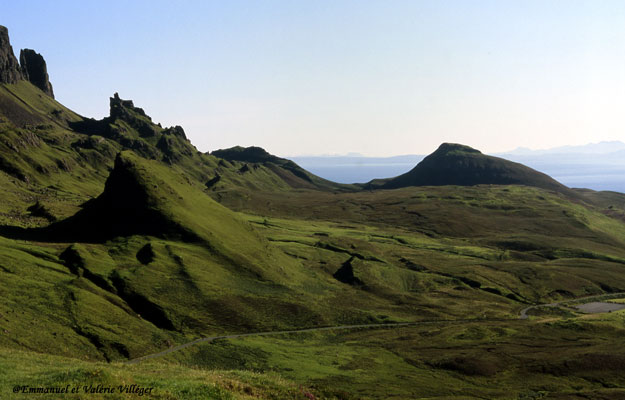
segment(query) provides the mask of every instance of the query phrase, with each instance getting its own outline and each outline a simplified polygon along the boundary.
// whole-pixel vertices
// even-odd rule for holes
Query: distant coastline
[[[570,188],[585,188],[600,191],[613,191],[625,193],[625,144],[618,142],[604,142],[584,146],[573,146],[548,150],[531,151],[533,150],[514,151],[507,153],[493,154],[499,157],[524,164],[532,168],[549,175]],[[412,169],[426,156],[422,155],[406,155],[390,157],[371,157],[351,156],[314,156],[288,157],[303,168],[320,177],[339,183],[365,183],[374,179],[395,177]]]

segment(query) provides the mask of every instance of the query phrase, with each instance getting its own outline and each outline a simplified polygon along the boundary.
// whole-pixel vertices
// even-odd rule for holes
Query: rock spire
[[[48,76],[46,63],[43,57],[38,53],[30,49],[22,49],[20,53],[20,62],[16,59],[10,42],[7,28],[0,25],[0,84],[14,84],[21,80],[25,80],[29,81],[51,97],[54,98],[53,90]]]
[[[22,49],[20,53],[20,58],[21,70],[23,78],[29,81],[51,97],[54,98],[53,90],[48,76],[46,63],[43,57],[38,53],[30,49]]]

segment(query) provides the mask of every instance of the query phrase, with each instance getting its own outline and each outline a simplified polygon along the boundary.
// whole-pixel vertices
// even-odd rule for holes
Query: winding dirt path
[[[377,329],[444,323],[459,323],[482,322],[509,321],[514,319],[492,319],[477,318],[473,319],[438,320],[424,321],[394,323],[345,325],[325,327],[299,329],[291,330],[259,332],[215,336],[200,338],[180,345],[174,346],[160,352],[150,354],[130,360],[124,362],[124,364],[135,364],[147,360],[163,356],[186,348],[195,345],[221,339],[231,339],[252,336],[261,336],[278,335],[298,333],[334,330]],[[532,309],[540,307],[557,307],[564,304],[584,300],[590,300],[602,297],[611,296],[617,297],[621,296],[625,296],[625,292],[596,295],[550,303],[540,304],[529,306],[521,310],[518,318],[522,320],[528,319],[527,312]]]
[[[231,339],[252,336],[263,336],[322,331],[335,330],[366,329],[375,329],[432,324],[447,323],[457,323],[507,321],[510,319],[491,319],[478,318],[474,319],[435,320],[427,321],[392,323],[362,324],[352,325],[343,325],[326,327],[310,328],[291,330],[277,331],[257,332],[207,337],[201,338],[176,346],[174,346],[160,352],[147,355],[123,362],[125,364],[135,364],[150,359],[160,357],[179,350],[201,343],[209,342],[220,339]]]

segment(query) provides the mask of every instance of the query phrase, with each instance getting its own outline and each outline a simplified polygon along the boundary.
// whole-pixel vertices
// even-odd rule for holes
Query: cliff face
[[[22,76],[51,97],[54,98],[53,90],[48,76],[46,63],[42,55],[30,49],[22,49],[20,53],[20,60]]]
[[[53,90],[48,76],[46,63],[43,57],[38,53],[30,49],[23,49],[20,53],[20,62],[16,59],[9,39],[8,30],[5,26],[0,26],[0,83],[8,84],[12,84],[16,83],[20,80],[27,80],[39,88],[50,97],[54,98]]]
[[[5,83],[12,84],[23,78],[21,73],[20,66],[13,52],[13,50],[9,40],[8,30],[5,26],[0,26],[0,83]]]

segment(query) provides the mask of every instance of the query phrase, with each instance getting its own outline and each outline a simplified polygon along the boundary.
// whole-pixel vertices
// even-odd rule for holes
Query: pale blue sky
[[[100,118],[108,113],[108,99],[114,92],[131,99],[162,125],[182,125],[194,144],[203,151],[239,145],[258,145],[277,155],[357,153],[375,156],[428,153],[445,141],[464,143],[490,153],[519,147],[542,148],[625,138],[625,1],[501,1],[212,1],[0,1],[0,24],[8,27],[15,53],[25,46],[44,54],[57,99],[82,115]]]

